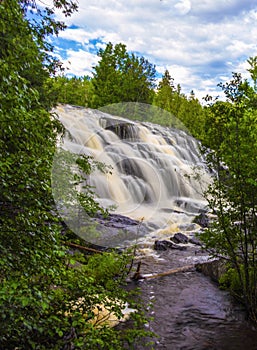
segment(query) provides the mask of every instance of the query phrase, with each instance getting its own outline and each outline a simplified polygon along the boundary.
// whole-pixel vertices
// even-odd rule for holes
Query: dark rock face
[[[179,245],[169,241],[165,240],[160,240],[162,241],[156,240],[154,244],[154,250],[163,251],[167,250],[168,249],[184,250],[188,249],[187,248],[183,246],[179,246]]]
[[[192,237],[190,238],[189,239],[189,243],[200,246],[202,246],[202,242],[201,244],[200,240],[196,239],[198,238]]]
[[[128,122],[121,119],[117,119],[108,117],[101,117],[100,122],[104,128],[113,132],[122,140],[131,139],[135,140],[138,139],[138,127],[135,123],[131,122]]]
[[[217,260],[213,260],[211,261],[198,264],[196,266],[197,271],[198,271],[209,277],[214,281],[218,283],[220,278],[226,271],[226,261],[223,259],[219,259]]]
[[[148,226],[144,223],[119,214],[115,214],[111,213],[106,217],[100,214],[96,217],[91,220],[97,224],[96,228],[100,235],[99,235],[101,240],[98,244],[102,244],[107,247],[126,247],[130,245],[130,242],[140,237],[146,236],[150,232]]]
[[[176,232],[174,236],[170,238],[171,241],[177,244],[185,244],[189,243],[200,246],[203,244],[196,238],[194,237],[189,237],[182,233],[178,232],[177,234]]]
[[[209,227],[210,221],[210,220],[206,213],[204,212],[201,213],[197,216],[195,218],[193,221],[193,222],[198,224],[202,227],[205,228]]]
[[[182,233],[178,232],[177,234],[176,232],[174,236],[170,238],[172,242],[176,243],[177,244],[181,243],[184,244],[188,243],[189,242],[189,238],[187,236]]]
[[[135,220],[125,216],[118,214],[111,214],[106,217],[103,217],[105,216],[99,214],[97,218],[96,217],[97,222],[107,227],[122,228],[126,227],[127,226],[132,226],[139,225],[139,221]]]

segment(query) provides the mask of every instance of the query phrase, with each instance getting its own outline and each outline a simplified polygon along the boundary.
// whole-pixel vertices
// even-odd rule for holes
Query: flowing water
[[[68,106],[62,106],[57,109],[58,117],[69,132],[63,140],[62,147],[76,154],[85,154],[91,156],[96,160],[111,167],[111,173],[103,173],[99,170],[94,171],[88,179],[98,196],[99,203],[106,207],[111,206],[116,208],[115,212],[134,219],[143,221],[149,228],[150,233],[157,230],[167,234],[178,231],[177,225],[191,223],[193,217],[206,206],[202,193],[209,179],[198,151],[198,142],[183,131],[174,130],[147,123],[137,123],[127,119],[114,117],[99,111]],[[126,245],[127,242],[120,241],[119,245]]]
[[[57,107],[56,112],[68,132],[60,142],[61,147],[75,154],[84,154],[92,157],[96,160],[111,166],[111,173],[104,173],[97,169],[87,179],[97,194],[99,203],[106,207],[111,206],[115,208],[114,212],[139,221],[138,229],[132,232],[110,234],[105,231],[96,237],[94,233],[89,236],[89,228],[81,236],[92,243],[122,247],[136,242],[138,246],[138,259],[142,259],[142,273],[155,273],[208,260],[208,255],[198,251],[193,245],[188,245],[185,251],[172,250],[157,252],[153,250],[154,241],[158,239],[168,239],[177,232],[182,232],[191,238],[201,228],[192,222],[195,216],[207,207],[202,194],[210,179],[198,150],[198,144],[196,140],[183,131],[166,128],[145,122],[138,123],[124,118],[115,117],[99,111],[65,105]],[[143,298],[146,303],[153,301],[155,306],[149,311],[155,318],[147,326],[160,336],[154,340],[154,349],[187,350],[211,350],[257,349],[257,332],[245,322],[242,310],[235,306],[227,293],[218,289],[208,278],[195,271],[189,271],[155,279],[151,279],[138,282],[143,292]],[[58,157],[53,172],[54,183],[63,183],[63,177],[58,177]],[[64,198],[54,195],[58,206]],[[137,349],[147,348],[139,345]],[[85,225],[85,217],[81,222]],[[59,192],[54,189],[55,194]]]
[[[152,349],[183,350],[257,350],[257,331],[251,324],[246,321],[244,312],[240,306],[235,303],[228,293],[219,289],[215,283],[210,280],[210,278],[192,269],[189,271],[137,282],[142,292],[142,298],[146,306],[150,303],[153,303],[147,314],[154,319],[146,325],[146,329],[153,331],[157,336],[152,339],[153,345],[147,347],[147,339],[143,345],[135,345],[134,350]],[[141,271],[154,273],[168,270],[181,266],[185,266],[190,262],[203,261],[204,256],[194,255],[193,248],[192,251],[166,251],[161,253],[159,257],[163,259],[158,262],[148,257],[142,264]]]

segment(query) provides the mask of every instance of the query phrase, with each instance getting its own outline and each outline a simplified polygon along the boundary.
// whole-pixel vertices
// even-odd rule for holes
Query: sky
[[[221,94],[221,90],[217,87],[218,83],[230,80],[232,72],[241,72],[244,78],[249,78],[247,58],[257,56],[257,0],[96,0],[78,0],[79,10],[69,18],[65,18],[61,13],[57,13],[57,18],[66,22],[68,28],[59,34],[58,38],[52,39],[56,54],[68,69],[67,74],[79,76],[92,75],[92,67],[98,63],[97,51],[109,42],[114,44],[124,43],[129,51],[146,58],[155,65],[159,78],[167,68],[175,83],[181,85],[183,93],[189,94],[192,89],[200,100],[207,94],[215,96]]]

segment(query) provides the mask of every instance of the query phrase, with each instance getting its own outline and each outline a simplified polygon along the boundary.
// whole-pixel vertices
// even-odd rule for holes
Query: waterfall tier
[[[91,156],[96,160],[112,167],[111,173],[104,174],[99,170],[95,170],[89,177],[89,183],[93,186],[99,203],[104,207],[113,206],[116,213],[138,220],[142,220],[151,227],[166,230],[174,226],[191,222],[193,217],[207,205],[202,195],[210,178],[204,169],[204,165],[198,150],[198,142],[184,131],[164,127],[146,122],[136,122],[128,119],[117,117],[95,110],[66,105],[57,107],[56,112],[68,132],[62,140],[61,147],[75,154],[83,154]],[[194,168],[200,169],[201,176],[196,176]]]

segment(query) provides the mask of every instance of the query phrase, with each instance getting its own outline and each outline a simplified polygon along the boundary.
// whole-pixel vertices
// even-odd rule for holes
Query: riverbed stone
[[[200,240],[195,237],[190,237],[189,239],[189,243],[200,246],[202,246],[202,244]]]
[[[102,224],[108,227],[112,227],[123,228],[127,226],[133,226],[138,225],[141,223],[138,221],[125,216],[118,214],[110,214],[107,216],[103,216],[102,214],[98,214],[98,215],[96,218],[97,221]]]
[[[154,244],[154,250],[163,251],[167,250],[168,249],[184,250],[188,249],[184,246],[181,246],[170,241],[164,240],[156,240]]]
[[[175,233],[173,237],[170,238],[171,241],[177,244],[181,244],[179,243],[185,244],[189,242],[189,238],[184,234],[180,232],[176,232],[178,233]]]
[[[206,212],[202,212],[194,218],[193,222],[198,224],[199,225],[203,228],[208,228],[210,223],[210,220]]]
[[[222,275],[227,271],[226,263],[227,263],[225,259],[216,259],[214,260],[202,263],[197,264],[196,266],[196,270],[211,278],[213,281],[219,283],[219,280]]]

